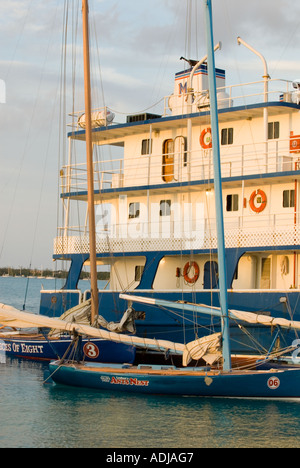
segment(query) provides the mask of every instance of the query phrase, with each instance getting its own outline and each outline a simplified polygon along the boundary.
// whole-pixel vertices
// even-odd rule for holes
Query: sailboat
[[[50,375],[54,382],[61,384],[82,387],[87,387],[100,390],[113,390],[142,393],[177,395],[189,395],[219,397],[274,398],[300,398],[300,368],[283,368],[266,370],[254,369],[232,369],[229,320],[233,312],[229,312],[228,305],[226,275],[222,193],[217,100],[213,38],[212,0],[204,0],[207,38],[211,129],[213,148],[215,200],[217,217],[217,231],[220,293],[220,308],[199,306],[198,311],[202,313],[206,310],[210,314],[220,318],[222,326],[221,337],[212,337],[208,345],[203,345],[200,340],[184,345],[179,350],[183,355],[183,367],[147,365],[132,366],[128,364],[108,365],[67,362],[61,361],[51,362],[49,366]],[[189,368],[188,364],[194,352],[198,355],[199,346],[201,350],[199,356],[205,359],[207,354],[208,366]],[[255,314],[247,319],[247,313],[241,314],[239,320],[262,320],[264,325],[272,325],[273,320],[261,319]],[[149,298],[138,298],[131,294],[121,297],[125,300],[147,302]],[[222,366],[213,365],[218,358],[218,343],[222,347]],[[298,327],[299,323],[289,323],[281,322],[282,326]],[[176,304],[184,310],[187,304]],[[171,344],[167,343],[167,349],[172,349]],[[178,350],[176,343],[173,349]]]
[[[94,180],[92,140],[92,126],[90,80],[89,33],[88,16],[88,3],[83,1],[83,8],[82,12],[83,24],[84,66],[85,96],[85,118],[86,150],[88,185],[88,206],[91,282],[91,298],[64,313],[60,318],[68,322],[75,322],[84,323],[88,320],[93,326],[98,326],[99,313],[96,256],[95,225]],[[50,326],[50,333],[40,331],[48,327],[43,325],[37,332],[29,329],[28,333],[20,332],[10,321],[8,325],[14,330],[3,330],[0,334],[1,349],[7,355],[15,357],[47,361],[69,355],[72,339],[69,334],[61,335],[55,328]],[[135,358],[135,347],[100,339],[92,341],[87,336],[81,344],[84,353],[87,360],[105,362],[133,362]],[[121,322],[131,322],[130,314],[126,314]],[[12,307],[1,304],[1,308],[11,311],[15,311]],[[2,330],[5,326],[5,319],[0,324]],[[119,324],[113,324],[114,328],[118,328]]]

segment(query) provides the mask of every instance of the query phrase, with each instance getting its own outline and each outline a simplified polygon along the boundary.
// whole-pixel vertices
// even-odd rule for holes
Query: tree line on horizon
[[[60,270],[54,271],[50,269],[45,269],[43,270],[26,268],[0,267],[0,276],[23,277],[51,277],[61,279],[59,278],[65,279],[68,275],[68,271]],[[103,272],[98,272],[98,280],[108,280],[110,276],[110,273],[106,271],[101,271]],[[89,279],[90,275],[89,272],[82,271],[81,274],[80,279]]]

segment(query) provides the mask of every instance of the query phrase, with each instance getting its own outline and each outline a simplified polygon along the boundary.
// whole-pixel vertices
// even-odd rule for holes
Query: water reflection
[[[114,448],[166,448],[275,447],[294,448],[300,446],[300,404],[296,401],[273,401],[151,396],[141,396],[92,391],[52,385],[43,385],[45,364],[9,359],[6,364],[0,364],[0,388],[1,408],[0,447],[91,447]]]

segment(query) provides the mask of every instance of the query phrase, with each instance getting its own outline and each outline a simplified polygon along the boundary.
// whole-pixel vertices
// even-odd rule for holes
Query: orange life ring
[[[202,148],[204,149],[208,149],[212,148],[212,141],[211,128],[207,128],[203,130],[200,136],[200,143]]]
[[[252,193],[249,201],[250,207],[254,212],[258,213],[262,212],[265,208],[267,203],[267,198],[266,193],[259,189],[257,190],[256,190]],[[260,206],[256,206],[255,203],[255,201],[257,196],[259,196],[261,197],[261,201]]]
[[[196,283],[197,279],[198,281],[200,271],[199,268],[198,264],[196,262],[192,261],[193,262],[187,262],[185,266],[184,265],[183,276],[184,278],[187,283],[192,284]],[[193,266],[194,270],[194,276],[192,277],[189,276],[190,271]]]

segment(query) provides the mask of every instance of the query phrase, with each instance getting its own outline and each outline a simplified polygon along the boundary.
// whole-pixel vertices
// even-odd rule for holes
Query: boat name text
[[[10,352],[19,353],[19,352],[31,354],[43,354],[43,345],[29,345],[25,343],[14,343],[16,342],[10,343],[5,343],[4,341],[0,341],[0,352]]]
[[[138,380],[137,378],[117,377],[113,376],[113,377],[102,376],[101,379],[103,382],[107,382],[107,383],[119,385],[134,386],[147,386],[149,385],[149,381],[145,380]]]

